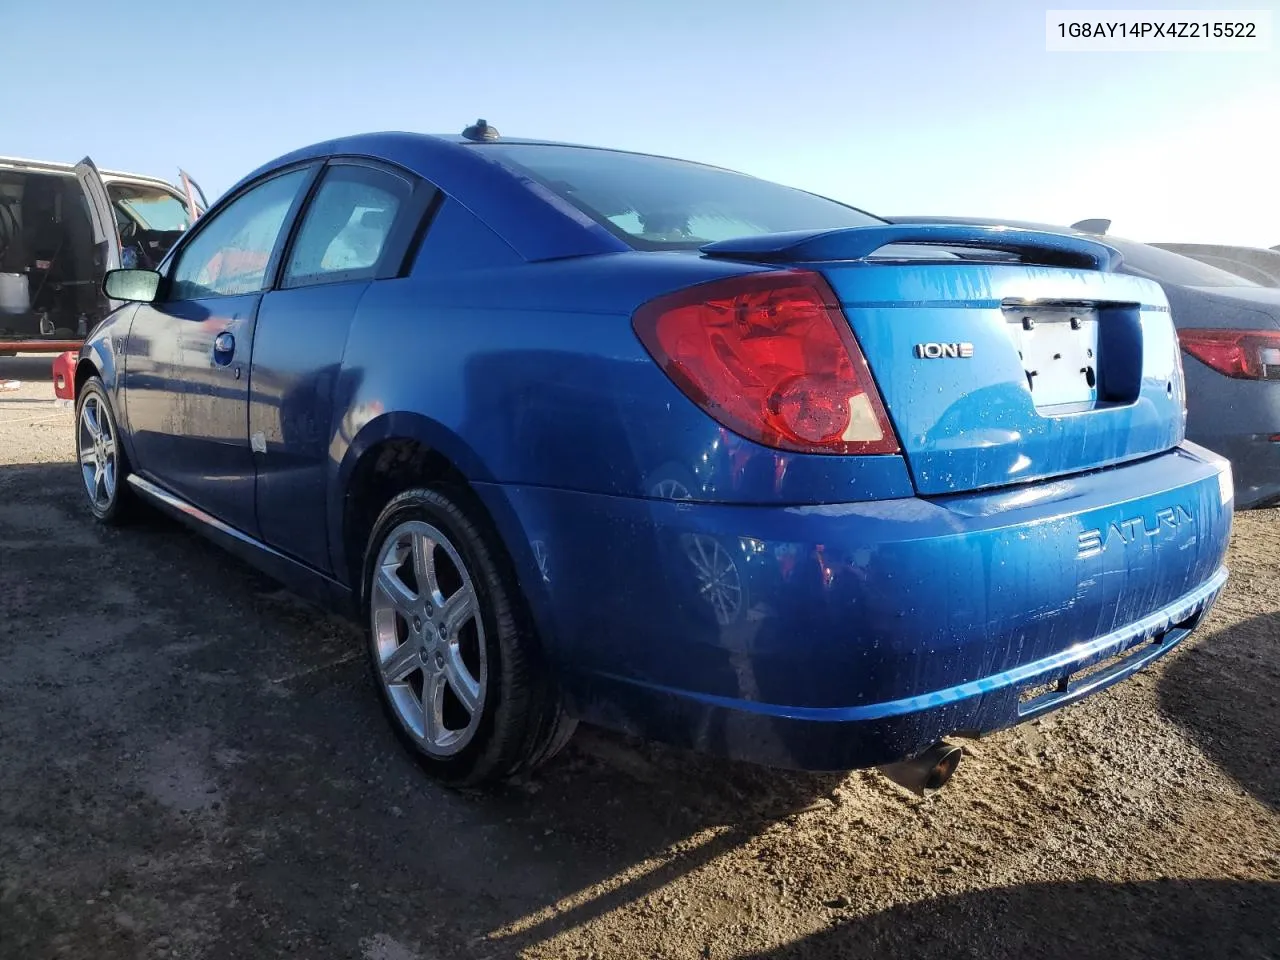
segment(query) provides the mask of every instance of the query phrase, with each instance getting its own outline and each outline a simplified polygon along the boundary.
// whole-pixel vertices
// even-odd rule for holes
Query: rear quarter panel
[[[442,264],[426,247],[411,277],[374,282],[355,313],[339,380],[331,454],[329,518],[334,569],[347,570],[341,535],[345,491],[359,459],[383,439],[407,436],[442,452],[473,483],[534,486],[603,494],[744,503],[842,502],[913,495],[909,476],[901,457],[825,457],[785,454],[745,440],[723,428],[680,393],[649,356],[632,330],[630,316],[637,305],[677,288],[759,268],[714,262],[686,254],[615,254],[543,263],[480,267]],[[482,252],[490,263],[497,250]]]
[[[393,430],[390,417],[413,415],[435,435],[435,443],[473,481],[529,484],[626,496],[648,496],[667,467],[684,479],[691,498],[747,502],[845,501],[911,495],[910,481],[899,457],[818,457],[781,454],[730,434],[681,394],[654,363],[632,331],[630,317],[635,306],[671,289],[750,268],[708,262],[682,255],[645,263],[646,255],[619,255],[571,261],[463,271],[444,276],[420,275],[374,283],[356,313],[346,351],[335,455],[340,490],[359,453]]]

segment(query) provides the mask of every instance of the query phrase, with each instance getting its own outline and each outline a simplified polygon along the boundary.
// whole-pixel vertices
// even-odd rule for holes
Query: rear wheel
[[[371,666],[382,700],[396,730],[430,773],[449,782],[471,784],[503,778],[546,761],[565,744],[575,724],[564,715],[552,680],[539,655],[518,587],[499,559],[498,544],[458,501],[437,490],[417,489],[400,494],[387,505],[375,525],[366,554],[364,583]]]
[[[111,525],[126,521],[132,513],[133,503],[126,481],[129,472],[128,463],[120,440],[116,420],[104,385],[98,377],[90,377],[83,386],[77,402],[76,428],[78,464],[82,478],[82,484],[92,513],[99,522]]]

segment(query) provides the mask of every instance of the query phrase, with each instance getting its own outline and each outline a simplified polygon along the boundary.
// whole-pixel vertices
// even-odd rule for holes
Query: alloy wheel
[[[108,509],[115,498],[118,475],[118,441],[103,400],[96,394],[90,394],[82,403],[78,426],[78,450],[82,476],[86,491],[94,507],[100,510]]]
[[[478,597],[471,575],[454,544],[436,526],[417,520],[399,524],[382,542],[374,568],[370,602],[371,632],[379,677],[402,725],[428,754],[448,757],[459,752],[474,738],[483,713],[488,687],[488,659]]]

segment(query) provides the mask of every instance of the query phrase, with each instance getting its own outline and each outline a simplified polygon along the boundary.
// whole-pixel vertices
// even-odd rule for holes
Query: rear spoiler
[[[1016,254],[1023,263],[1111,272],[1123,261],[1120,251],[1091,238],[1009,227],[960,224],[887,224],[829,230],[780,232],[713,242],[700,247],[701,252],[711,257],[771,263],[784,263],[864,260],[887,245],[906,244],[977,248]]]

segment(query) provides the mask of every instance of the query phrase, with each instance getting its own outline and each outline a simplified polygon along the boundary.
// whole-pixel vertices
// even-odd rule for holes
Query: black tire
[[[99,377],[93,375],[84,384],[77,398],[75,419],[77,467],[81,474],[81,487],[94,518],[103,525],[123,525],[136,517],[137,500],[127,480],[130,472],[129,462],[120,437],[117,423],[108,393]],[[90,491],[89,467],[84,460],[86,441],[93,435],[86,423],[86,406],[92,416],[101,417],[99,428],[109,434],[112,446],[112,482],[108,493],[106,483],[98,482],[96,495]],[[95,458],[102,454],[95,452]]]
[[[381,512],[367,544],[362,577],[362,606],[371,672],[384,709],[398,737],[433,777],[455,785],[468,786],[506,779],[544,764],[566,744],[577,723],[563,712],[558,690],[541,654],[526,605],[499,541],[465,492],[419,488],[399,494]],[[451,592],[437,591],[446,603],[434,607],[414,575],[417,601],[407,599],[414,591],[399,595],[401,604],[420,602],[442,621],[449,601],[469,584],[474,593],[476,614],[453,632],[457,653],[448,662],[464,663],[468,677],[478,680],[482,705],[470,713],[449,680],[441,697],[454,699],[468,717],[462,746],[442,748],[430,743],[430,736],[414,728],[409,707],[421,709],[430,677],[448,673],[438,652],[434,655],[441,668],[428,667],[430,643],[446,650],[445,630],[431,631],[444,623],[421,623],[411,635],[407,617],[388,591],[375,587],[377,577],[415,535],[425,544],[434,544],[436,531],[449,543],[427,548],[435,559],[431,568],[440,584],[456,562],[447,551],[451,547],[466,570],[448,576],[459,585]],[[421,665],[410,668],[417,672],[395,683],[384,676],[384,665],[416,643],[421,639]],[[416,566],[407,556],[395,576]],[[469,661],[461,645],[474,645]]]

